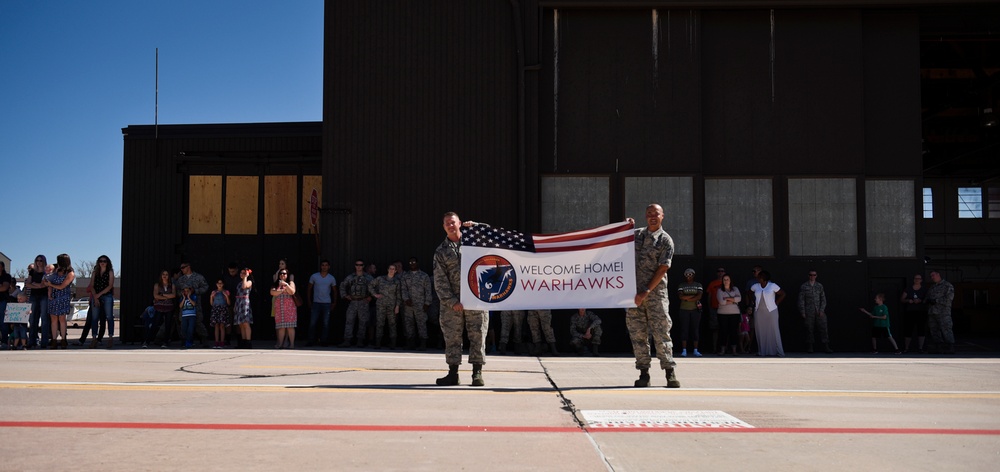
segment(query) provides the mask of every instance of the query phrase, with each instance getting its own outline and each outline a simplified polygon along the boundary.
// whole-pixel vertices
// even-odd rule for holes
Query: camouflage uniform
[[[460,289],[462,281],[460,243],[450,241],[447,237],[435,251],[433,262],[433,275],[434,287],[440,301],[440,323],[445,345],[446,362],[450,366],[461,365],[463,345],[463,328],[467,330],[470,343],[468,362],[476,366],[485,364],[485,345],[489,320],[487,311],[467,310],[456,312],[452,307],[460,302]]]
[[[417,336],[423,340],[427,340],[427,312],[425,308],[431,304],[431,279],[425,272],[418,270],[406,271],[401,275],[402,289],[402,297],[404,301],[410,301],[412,306],[403,305],[404,334],[407,338],[412,339]]]
[[[525,320],[526,313],[519,310],[515,311],[505,310],[500,312],[501,322],[501,332],[499,342],[506,345],[509,341],[512,328],[514,333],[514,343],[520,343],[522,340],[522,327]]]
[[[656,354],[660,362],[660,367],[665,370],[672,369],[676,364],[672,353],[673,345],[670,335],[672,323],[668,310],[669,305],[666,274],[648,295],[641,306],[627,309],[626,323],[632,343],[636,361],[635,365],[638,370],[649,369],[651,362],[649,336],[652,335],[656,346]],[[635,230],[636,283],[638,287],[647,287],[660,265],[670,266],[674,250],[672,238],[661,228],[651,234],[644,226]]]
[[[397,332],[395,312],[396,308],[400,306],[402,298],[401,279],[395,276],[391,278],[384,275],[376,278],[369,285],[369,291],[374,295],[382,295],[382,297],[376,299],[376,330],[375,337],[376,345],[380,345],[383,338],[384,329],[388,323],[389,336],[394,344],[397,336]]]
[[[826,344],[829,342],[826,312],[826,299],[824,287],[821,283],[817,282],[812,284],[806,282],[801,285],[798,300],[798,308],[800,313],[804,315],[804,324],[806,331],[806,343],[811,345],[814,341],[814,330],[818,330],[821,343]]]
[[[954,288],[952,284],[943,279],[928,290],[926,301],[928,305],[928,326],[931,337],[934,342],[940,345],[941,343],[954,344],[953,323],[951,310],[954,297]]]
[[[602,332],[601,324],[601,320],[594,312],[587,310],[583,316],[578,313],[574,313],[570,319],[570,324],[571,344],[579,350],[588,340],[583,339],[583,336],[590,327],[591,334],[590,343],[594,345],[600,345]]]
[[[358,325],[357,336],[362,343],[364,342],[369,314],[369,303],[366,299],[371,296],[369,290],[369,286],[372,281],[372,277],[366,273],[361,273],[363,275],[351,274],[346,277],[340,288],[342,298],[350,299],[346,315],[344,336],[345,342],[349,342],[354,336],[354,325],[357,320]]]
[[[532,342],[537,344],[541,343],[543,334],[546,343],[556,343],[554,333],[551,327],[551,310],[531,310],[527,312],[526,318],[532,337]]]

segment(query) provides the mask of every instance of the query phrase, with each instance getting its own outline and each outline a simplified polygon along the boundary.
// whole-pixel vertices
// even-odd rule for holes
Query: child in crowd
[[[740,324],[739,326],[740,336],[739,340],[740,344],[740,352],[744,353],[749,353],[751,348],[750,329],[750,321],[749,314],[745,311],[740,312]]]
[[[899,349],[889,330],[890,326],[888,315],[888,309],[884,304],[884,294],[880,293],[875,296],[875,306],[872,313],[863,308],[859,308],[860,311],[866,314],[874,320],[871,333],[872,337],[872,353],[877,355],[877,338],[887,338],[892,346],[895,354],[902,354]]]
[[[213,348],[220,349],[225,346],[225,333],[228,326],[228,308],[230,304],[230,292],[224,288],[224,282],[221,278],[216,281],[216,288],[211,294],[211,301],[212,305],[210,322],[214,328],[215,338],[215,343]]]
[[[7,323],[8,331],[10,332],[9,347],[12,350],[25,350],[27,341],[27,323]],[[27,297],[17,285],[16,277],[11,279],[8,301],[10,303],[25,303],[28,301]]]
[[[193,339],[197,310],[196,306],[197,295],[193,294],[190,287],[185,287],[182,292],[182,297],[180,303],[182,331],[184,335],[184,348],[191,348],[193,345]]]

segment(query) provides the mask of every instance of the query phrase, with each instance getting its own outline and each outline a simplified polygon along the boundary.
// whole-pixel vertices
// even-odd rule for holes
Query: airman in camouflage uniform
[[[410,346],[419,338],[419,350],[425,350],[428,337],[427,329],[428,313],[432,299],[431,288],[431,281],[429,275],[419,269],[418,261],[415,257],[411,257],[408,262],[410,268],[401,275],[402,289],[402,295],[404,302],[403,312],[404,332]]]
[[[672,239],[661,227],[664,216],[662,207],[657,204],[649,204],[644,215],[649,226],[635,229],[636,284],[638,292],[635,298],[636,307],[627,309],[626,323],[632,343],[637,368],[640,372],[640,378],[634,382],[636,387],[648,387],[650,378],[648,373],[651,363],[649,336],[652,335],[656,346],[656,354],[660,362],[660,366],[666,373],[667,387],[674,388],[681,387],[674,373],[675,363],[672,352],[673,344],[669,334],[672,322],[668,312],[669,304],[666,273],[672,262],[674,247]]]
[[[473,366],[472,386],[485,386],[481,372],[482,366],[485,362],[485,347],[489,321],[487,311],[465,310],[460,300],[460,289],[462,281],[461,266],[461,230],[463,223],[455,212],[447,212],[443,218],[443,227],[447,236],[435,251],[433,262],[434,287],[440,301],[440,322],[445,344],[446,361],[449,367],[449,374],[436,380],[437,386],[458,385],[458,368],[461,363],[463,344],[463,327],[467,330],[470,344],[469,351],[469,361]],[[474,222],[466,222],[464,226],[473,226]]]
[[[348,275],[340,287],[341,296],[349,301],[345,322],[344,341],[339,347],[351,347],[353,343],[355,322],[359,324],[357,332],[358,345],[364,348],[366,331],[369,313],[369,304],[371,297],[369,290],[369,286],[373,279],[364,271],[365,267],[363,261],[359,259],[355,263],[355,273]]]
[[[943,279],[939,271],[931,271],[930,276],[934,284],[928,291],[925,302],[928,306],[928,327],[932,341],[935,345],[931,352],[942,352],[949,355],[954,353],[954,344],[953,323],[951,310],[954,297],[954,286]]]
[[[577,314],[572,315],[570,319],[570,325],[571,343],[581,355],[585,353],[585,344],[589,341],[591,345],[591,349],[594,356],[599,356],[599,346],[601,343],[602,330],[601,325],[602,321],[595,313],[584,308],[579,308]]]
[[[543,334],[552,354],[558,357],[559,353],[556,348],[556,343],[554,333],[551,327],[551,310],[531,310],[527,312],[526,318],[532,337],[532,341],[534,345],[532,354],[537,355],[541,350]]]
[[[807,353],[814,352],[813,344],[815,338],[813,333],[817,331],[825,352],[829,353],[833,352],[829,345],[827,318],[825,313],[827,302],[823,285],[816,280],[818,273],[814,270],[809,270],[808,280],[801,285],[798,300],[798,309],[804,320],[806,333]]]
[[[500,312],[501,322],[501,331],[499,343],[499,350],[500,354],[506,354],[507,346],[512,329],[514,333],[514,344],[519,345],[522,341],[522,327],[524,323],[526,312],[519,310],[505,310]]]
[[[369,285],[369,291],[376,299],[376,320],[375,349],[381,348],[385,326],[388,325],[388,329],[390,341],[389,347],[395,350],[397,337],[396,316],[400,308],[402,297],[402,286],[400,277],[396,276],[397,266],[390,264],[387,270],[388,274],[374,279]]]

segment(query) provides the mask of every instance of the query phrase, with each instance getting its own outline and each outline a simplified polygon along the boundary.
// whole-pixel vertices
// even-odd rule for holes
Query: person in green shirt
[[[866,314],[873,319],[872,336],[872,353],[877,355],[877,340],[880,338],[888,338],[889,342],[892,346],[895,354],[901,354],[901,352],[892,336],[890,332],[890,322],[888,316],[888,309],[884,304],[885,296],[881,292],[875,296],[875,306],[871,312],[863,308],[859,308],[860,311]]]

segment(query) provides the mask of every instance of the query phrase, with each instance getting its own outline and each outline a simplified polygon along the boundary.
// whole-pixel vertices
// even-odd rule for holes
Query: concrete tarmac
[[[874,470],[996,470],[1000,459],[1000,361],[994,353],[952,356],[814,354],[781,358],[746,356],[678,358],[679,389],[667,389],[661,370],[652,369],[653,387],[632,388],[637,373],[631,356],[589,357],[488,356],[484,372],[486,387],[471,387],[471,365],[462,365],[460,387],[436,387],[434,380],[446,372],[443,353],[375,350],[315,349],[278,350],[142,349],[126,346],[108,350],[83,349],[0,352],[0,435],[0,470],[56,470],[74,466],[97,470],[477,470],[613,471],[676,470],[747,471]]]

